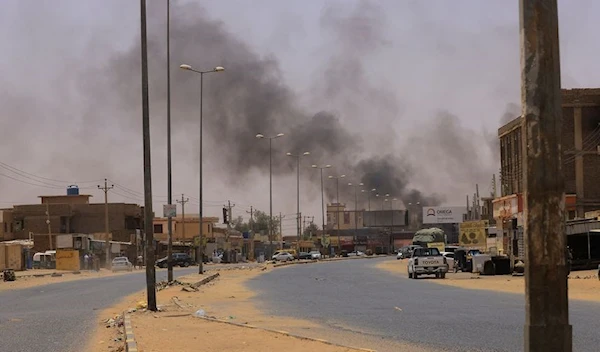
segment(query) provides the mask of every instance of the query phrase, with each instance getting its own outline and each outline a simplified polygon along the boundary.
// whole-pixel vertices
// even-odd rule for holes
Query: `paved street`
[[[135,273],[110,277],[73,281],[17,290],[10,290],[0,293],[0,339],[3,351],[22,352],[42,351],[49,352],[78,352],[83,351],[89,337],[101,317],[95,315],[100,311],[109,307],[126,296],[145,288],[145,271],[140,271]],[[191,273],[197,272],[197,267],[183,269],[177,268],[174,272],[175,277]],[[165,280],[167,271],[158,269],[157,274],[157,281]]]
[[[524,298],[520,295],[468,290],[434,284],[427,279],[411,280],[381,271],[373,267],[377,261],[391,259],[369,259],[285,267],[258,277],[249,283],[250,287],[259,291],[258,299],[262,307],[275,315],[288,315],[314,321],[341,332],[363,333],[368,337],[376,336],[382,341],[405,341],[426,344],[437,349],[452,351],[503,351],[512,352],[522,350],[524,315]],[[600,339],[597,329],[600,304],[571,301],[570,306],[571,322],[573,326],[574,352],[597,352]],[[383,343],[376,346],[382,352]],[[334,336],[329,336],[329,340],[335,340]]]

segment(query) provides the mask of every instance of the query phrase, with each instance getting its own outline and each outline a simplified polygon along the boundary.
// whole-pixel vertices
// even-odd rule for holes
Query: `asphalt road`
[[[403,341],[446,351],[501,351],[514,352],[523,350],[524,299],[522,295],[460,289],[436,284],[427,279],[411,280],[376,269],[374,265],[382,259],[365,259],[285,267],[262,275],[250,281],[249,286],[258,292],[257,299],[261,307],[271,314],[296,317],[310,320],[342,333],[350,332],[380,341],[375,348],[379,351],[385,351],[386,342]],[[570,301],[570,317],[573,328],[574,352],[596,352],[600,343],[600,335],[597,330],[600,313],[600,304]],[[332,335],[327,339],[336,341]]]
[[[0,351],[23,352],[83,352],[90,336],[99,322],[98,312],[113,305],[125,297],[145,288],[145,270],[135,273],[103,278],[78,280],[23,289],[0,292]],[[197,272],[197,267],[181,269],[177,267],[174,271],[175,277]],[[157,269],[157,282],[166,280],[166,269]]]

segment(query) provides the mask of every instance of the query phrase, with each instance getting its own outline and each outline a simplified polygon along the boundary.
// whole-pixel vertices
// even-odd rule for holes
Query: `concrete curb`
[[[136,343],[135,337],[132,326],[130,313],[124,312],[123,315],[124,323],[125,349],[126,352],[138,352],[137,341]],[[220,276],[220,273],[215,273],[195,283],[190,285],[197,288],[204,285]]]
[[[125,347],[125,351],[128,352],[137,352],[138,350],[131,322],[131,318],[130,314],[125,312],[124,315],[124,325]]]
[[[279,267],[291,265],[306,264],[318,263],[327,262],[340,261],[349,260],[372,259],[386,257],[388,256],[362,256],[360,257],[351,257],[333,258],[329,258],[321,260],[299,261],[295,261],[272,264],[274,268]]]
[[[221,275],[217,272],[217,273],[211,275],[199,281],[192,284],[191,285],[192,287],[197,288],[200,286],[204,285],[215,279]]]
[[[203,317],[196,317],[208,321],[226,324],[232,325],[245,328],[261,330],[292,337],[303,340],[318,342],[329,345],[339,347],[350,349],[358,351],[372,352],[376,352],[376,350],[349,346],[338,344],[322,339],[313,338],[297,335],[286,331],[264,328],[253,325],[232,322],[215,318]]]

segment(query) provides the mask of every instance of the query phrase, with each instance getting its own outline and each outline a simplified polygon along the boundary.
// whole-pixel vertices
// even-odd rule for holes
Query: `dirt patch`
[[[436,279],[428,280],[428,282],[468,289],[483,290],[499,292],[525,294],[525,282],[523,276],[498,275],[499,276],[483,276],[472,273],[460,273],[448,273],[445,279]],[[569,297],[570,299],[600,302],[600,282],[597,275],[597,270],[589,270],[585,271],[576,271],[571,273],[568,282]],[[389,272],[407,277],[407,260],[390,260],[378,263],[376,267]]]

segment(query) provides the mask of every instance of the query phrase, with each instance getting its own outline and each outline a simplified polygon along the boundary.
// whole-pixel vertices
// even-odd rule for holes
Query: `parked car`
[[[322,258],[322,256],[320,252],[318,251],[312,251],[310,253],[311,255],[311,259],[316,260],[321,260]]]
[[[111,267],[112,271],[112,272],[121,271],[132,271],[133,269],[133,265],[129,260],[127,257],[115,257],[112,261]]]
[[[448,270],[454,270],[454,252],[441,252],[442,256],[444,256],[448,265]]]
[[[361,251],[353,251],[348,253],[348,256],[365,256],[365,253]]]
[[[304,260],[308,260],[312,259],[312,255],[310,253],[306,252],[300,252],[299,257],[299,259]]]
[[[282,253],[287,253],[291,254],[294,258],[295,259],[298,257],[297,253],[295,249],[289,248],[291,249],[286,249],[278,250],[273,253],[273,257]]]
[[[413,253],[408,262],[407,269],[409,278],[417,279],[419,275],[434,275],[438,278],[445,278],[445,276],[448,271],[447,259],[441,254],[437,248],[427,248],[423,247],[414,249]]]
[[[397,256],[396,256],[398,260],[405,259],[410,257],[411,251],[409,246],[404,246],[397,251]]]
[[[295,259],[293,255],[287,252],[280,252],[277,254],[273,255],[272,259],[275,261],[292,261]]]
[[[172,256],[172,266],[188,267],[194,264],[194,262],[190,256],[185,253],[173,253]],[[157,266],[161,268],[167,268],[168,264],[168,257],[164,257],[164,258],[159,259],[156,263]]]

